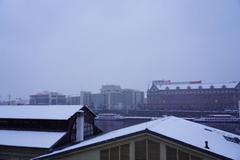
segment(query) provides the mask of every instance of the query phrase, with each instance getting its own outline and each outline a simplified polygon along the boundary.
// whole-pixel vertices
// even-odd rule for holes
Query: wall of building
[[[66,96],[56,92],[42,92],[44,93],[33,94],[35,95],[30,95],[30,99],[29,104],[32,105],[65,105],[67,103],[67,99]]]
[[[80,94],[80,104],[83,105],[90,105],[91,103],[91,92],[85,91],[81,91]]]
[[[97,94],[92,94],[91,97],[91,104],[89,105],[94,106],[95,109],[105,109],[106,107],[106,95],[99,93],[95,93]]]
[[[239,98],[240,100],[240,93],[237,89],[233,89],[223,88],[221,89],[195,89],[173,90],[161,90],[157,91],[153,90],[148,90],[147,97],[147,104],[148,102],[147,108],[152,109],[176,109],[180,110],[184,109],[187,110],[218,110],[232,110],[237,109],[238,103]]]
[[[47,153],[49,151],[46,149],[34,149],[28,148],[14,147],[16,148],[12,147],[7,147],[1,146],[0,149],[0,159],[3,160],[28,160],[37,156]]]
[[[80,96],[68,96],[67,99],[67,104],[70,105],[80,105]]]
[[[166,149],[168,147],[175,149],[177,153],[181,151],[187,153],[188,153],[189,159],[190,160],[194,160],[190,157],[194,155],[194,158],[199,158],[198,160],[214,160],[218,160],[217,159],[205,154],[206,153],[201,153],[192,149],[193,148],[188,148],[172,142],[164,140],[154,136],[144,134],[146,135],[142,135],[126,139],[119,141],[117,141],[99,146],[94,148],[88,149],[81,151],[62,156],[56,157],[52,157],[49,159],[66,160],[77,160],[81,159],[88,160],[101,160],[100,156],[102,150],[103,151],[109,150],[109,154],[112,148],[117,148],[124,145],[129,145],[129,160],[134,160],[138,157],[135,157],[135,143],[141,141],[146,140],[146,145],[148,145],[148,140],[158,143],[160,151],[159,152],[159,160],[167,160]],[[146,160],[151,160],[150,155],[147,155],[147,156]],[[150,150],[146,148],[146,154],[150,154],[148,153]],[[120,153],[119,157],[122,157],[120,152],[118,153]],[[118,160],[122,160],[121,158]],[[195,160],[196,160],[198,159],[194,159]]]
[[[66,156],[57,158],[55,159],[62,160],[99,160],[100,154],[98,153],[101,153],[97,150],[91,150],[86,152],[73,154],[69,156]],[[52,158],[50,159],[54,159],[56,158]]]

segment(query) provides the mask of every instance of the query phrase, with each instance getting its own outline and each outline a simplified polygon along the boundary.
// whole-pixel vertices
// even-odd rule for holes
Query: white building
[[[87,91],[81,91],[80,94],[80,104],[83,105],[90,105],[91,103],[91,92]]]
[[[110,132],[82,142],[53,152],[36,158],[33,160],[47,160],[49,159],[62,160],[66,159],[71,160],[81,159],[88,160],[161,160],[240,160],[240,136],[214,128],[199,124],[176,117],[171,116],[121,129]]]

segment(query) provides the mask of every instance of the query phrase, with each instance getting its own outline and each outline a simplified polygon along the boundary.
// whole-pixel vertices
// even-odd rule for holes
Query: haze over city
[[[212,82],[240,80],[239,62],[240,58],[240,0],[204,0],[198,1],[184,0],[180,1],[176,0],[152,0],[148,1],[140,0],[113,1],[109,0],[99,1],[95,0],[89,1],[76,1],[53,0],[49,1],[8,0],[0,2],[0,69],[1,75],[0,96],[4,98],[9,94],[15,97],[22,97],[27,98],[30,94],[47,90],[58,91],[67,94],[78,94],[82,89],[98,93],[102,84],[115,84],[120,85],[124,88],[133,88],[146,91],[149,83],[153,80],[162,79],[170,79],[174,81],[197,80]]]

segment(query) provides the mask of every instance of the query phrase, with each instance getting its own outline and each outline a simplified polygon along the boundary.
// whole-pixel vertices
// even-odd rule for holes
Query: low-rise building
[[[179,118],[171,116],[125,128],[107,133],[68,147],[58,150],[56,150],[51,153],[34,158],[33,160],[47,160],[51,159],[58,160],[74,160],[78,159],[89,160],[240,160],[240,136],[203,125],[199,124]]]
[[[95,114],[85,106],[61,105],[26,105],[22,106],[0,106],[0,159],[9,160],[13,159],[16,160],[26,160],[41,154],[46,153],[53,149],[74,143],[79,142],[100,132],[100,130],[95,126],[94,122]]]

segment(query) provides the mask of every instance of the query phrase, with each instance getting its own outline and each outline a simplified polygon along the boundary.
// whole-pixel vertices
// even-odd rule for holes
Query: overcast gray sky
[[[158,79],[170,79],[174,81],[185,80],[202,80],[207,82],[240,80],[240,0],[234,0],[0,0],[0,97],[5,98],[9,93],[14,97],[27,97],[31,94],[45,90],[56,91],[68,94],[76,94],[83,90],[98,92],[102,84],[118,84],[125,88],[132,88],[146,91],[149,82]]]

